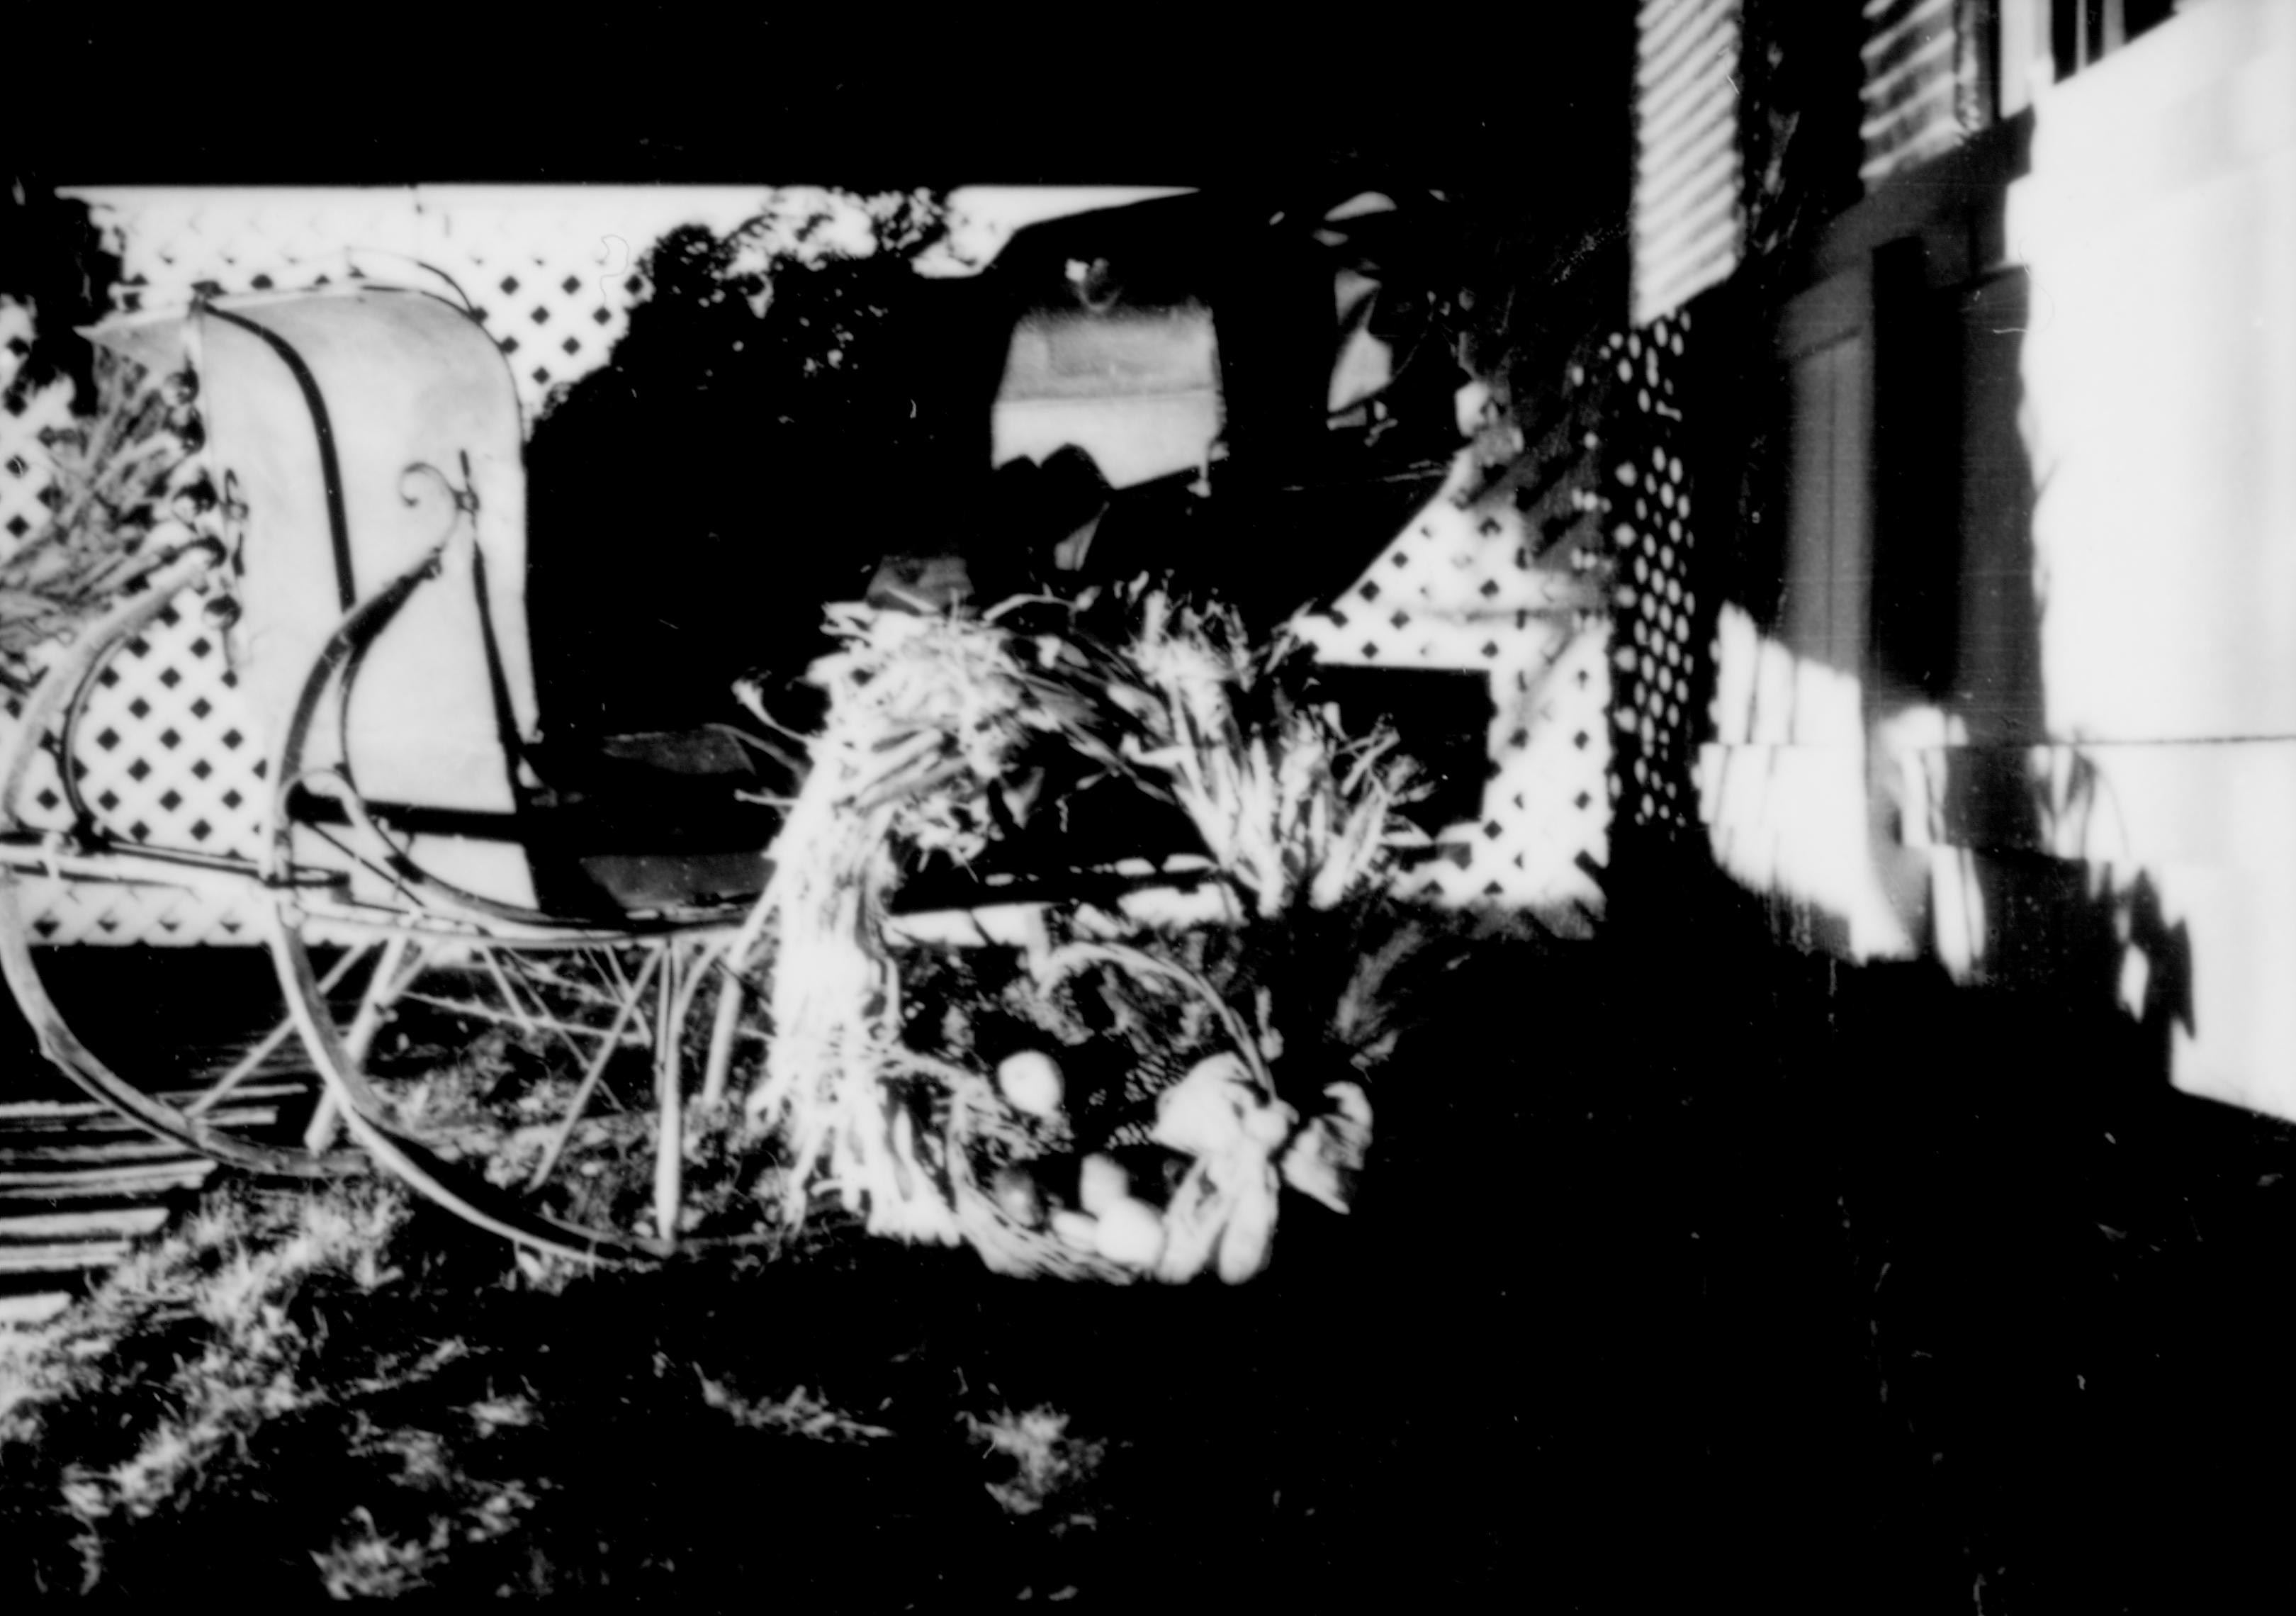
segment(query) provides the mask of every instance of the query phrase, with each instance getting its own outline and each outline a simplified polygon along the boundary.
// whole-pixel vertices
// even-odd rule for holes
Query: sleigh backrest
[[[536,699],[525,610],[525,494],[520,407],[504,357],[480,325],[457,308],[430,293],[362,283],[316,291],[209,299],[173,316],[127,317],[90,335],[163,372],[189,371],[197,386],[208,474],[221,503],[237,616],[227,635],[235,677],[270,756],[318,658],[353,606],[381,590],[434,550],[460,521],[473,524],[475,560],[415,590],[364,656],[341,725],[321,724],[307,766],[342,767],[371,801],[491,815],[516,812],[519,746],[536,726]],[[521,861],[474,847],[442,858],[474,885],[515,902],[525,895]]]
[[[123,320],[93,334],[151,365],[189,370],[196,380],[210,479],[222,502],[239,616],[229,632],[234,669],[267,740],[279,734],[317,655],[348,610],[423,558],[460,518],[474,522],[479,566],[417,591],[375,644],[358,677],[348,728],[360,789],[379,799],[468,809],[507,809],[515,740],[535,726],[535,697],[524,608],[525,496],[518,399],[503,356],[483,329],[459,309],[428,293],[363,285],[352,289],[209,300],[178,316]]]

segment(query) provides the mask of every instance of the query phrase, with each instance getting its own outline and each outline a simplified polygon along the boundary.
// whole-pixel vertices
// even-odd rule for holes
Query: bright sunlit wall
[[[2048,734],[2087,757],[2114,811],[2066,829],[2058,854],[2150,873],[2168,921],[2189,934],[2193,1016],[2175,1038],[2174,1080],[2186,1090],[2296,1119],[2296,8],[2281,0],[2202,0],[2102,62],[2037,94],[2030,175],[2010,193],[2010,250],[2030,267],[2033,313],[2023,351],[2027,437],[2038,494],[2034,537]]]

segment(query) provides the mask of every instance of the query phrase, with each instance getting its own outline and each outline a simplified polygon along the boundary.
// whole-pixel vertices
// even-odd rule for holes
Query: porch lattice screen
[[[1700,825],[1694,776],[1700,745],[1711,730],[1713,641],[1718,602],[1711,587],[1702,588],[1676,382],[1690,336],[1691,315],[1685,309],[1608,340],[1597,361],[1618,383],[1606,436],[1609,513],[1605,524],[1616,616],[1616,696],[1611,706],[1617,835],[1672,842]]]
[[[605,363],[642,287],[634,267],[662,234],[688,222],[724,232],[764,210],[767,189],[423,188],[408,190],[108,190],[86,195],[121,262],[120,310],[177,303],[202,286],[224,293],[306,288],[341,281],[349,274],[423,283],[422,265],[454,282],[508,356],[529,427],[551,390]],[[261,752],[214,633],[187,599],[118,659],[86,718],[83,794],[114,824],[158,844],[245,855],[254,851],[261,809]],[[254,919],[242,895],[48,882],[32,909],[41,936],[65,942],[226,943],[250,938]],[[0,533],[12,546],[37,528],[53,478],[37,432],[64,419],[68,389],[39,392],[20,416],[0,414]],[[62,815],[53,778],[34,786],[34,803]]]
[[[1616,365],[1651,365],[1674,336],[1663,326],[1602,349],[1603,370],[1584,367],[1546,422],[1513,428],[1512,463],[1464,452],[1453,483],[1395,540],[1329,617],[1307,625],[1325,660],[1362,666],[1481,670],[1490,682],[1489,778],[1479,818],[1446,834],[1447,854],[1414,879],[1444,902],[1531,904],[1600,916],[1614,801],[1636,817],[1680,812],[1679,784],[1647,789],[1651,758],[1668,751],[1649,729],[1685,726],[1690,610],[1660,580],[1612,598],[1635,566],[1663,568],[1666,467],[1651,467],[1632,399],[1640,389],[1611,381]],[[123,308],[177,301],[202,284],[225,292],[307,287],[341,279],[354,264],[374,278],[400,278],[419,263],[452,279],[510,357],[529,426],[551,389],[604,364],[643,287],[634,267],[667,231],[690,222],[722,233],[763,211],[772,193],[759,189],[421,188],[392,191],[106,191],[88,197],[124,261]],[[158,843],[250,853],[258,830],[261,760],[216,635],[188,600],[121,658],[89,713],[86,795]],[[39,931],[53,941],[197,944],[246,940],[254,928],[244,898],[58,884],[34,906]],[[63,419],[67,395],[54,388],[0,419],[0,542],[12,546],[37,527],[53,477],[37,431]],[[1650,538],[1636,555],[1616,536],[1629,510]],[[1633,658],[1612,636],[1619,624],[1635,634]],[[1622,480],[1630,456],[1640,482]]]

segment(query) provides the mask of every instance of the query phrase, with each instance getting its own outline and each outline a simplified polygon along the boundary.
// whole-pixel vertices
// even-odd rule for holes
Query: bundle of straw
[[[0,681],[20,692],[33,681],[29,663],[37,649],[94,616],[199,535],[193,525],[210,502],[201,483],[197,454],[201,431],[187,377],[160,377],[126,357],[98,350],[99,406],[95,415],[41,433],[53,475],[52,516],[0,564]]]
[[[774,845],[774,874],[742,938],[743,957],[773,935],[770,1013],[774,1029],[763,1079],[746,1101],[750,1125],[781,1131],[789,1157],[785,1211],[801,1218],[817,1176],[873,1232],[949,1243],[959,1238],[946,1151],[919,1128],[937,1112],[930,1079],[961,1095],[982,1081],[962,1069],[930,1061],[901,1045],[900,980],[883,935],[884,903],[897,876],[899,842],[972,857],[986,844],[981,796],[1029,731],[1075,723],[1075,702],[1061,686],[1029,674],[1014,656],[1004,632],[985,620],[834,606],[830,621],[846,648],[816,664],[810,676],[831,694],[824,726],[810,743],[810,769]]]
[[[1218,865],[1251,895],[1259,918],[1275,920],[1304,897],[1312,908],[1330,908],[1382,877],[1396,848],[1426,840],[1394,815],[1414,793],[1412,766],[1396,755],[1392,731],[1351,742],[1330,710],[1279,704],[1272,722],[1248,724],[1236,711],[1236,699],[1267,680],[1275,664],[1300,649],[1285,642],[1264,656],[1248,648],[1238,618],[1222,609],[1176,611],[1163,596],[1151,595],[1128,658],[1154,707],[1140,715],[1163,744],[1127,749],[1133,761],[1167,775],[1172,797],[1187,813]]]

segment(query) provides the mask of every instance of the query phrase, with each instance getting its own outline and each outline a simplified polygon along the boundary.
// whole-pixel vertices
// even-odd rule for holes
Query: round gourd
[[[1110,1202],[1098,1219],[1097,1249],[1101,1255],[1123,1266],[1144,1268],[1152,1266],[1162,1253],[1165,1234],[1162,1219],[1152,1207],[1128,1197],[1120,1197]]]
[[[1115,1159],[1103,1153],[1094,1153],[1085,1157],[1080,1164],[1078,1203],[1086,1212],[1097,1216],[1104,1212],[1111,1202],[1129,1196],[1129,1176]]]
[[[1008,1166],[997,1170],[992,1184],[992,1192],[996,1202],[1005,1216],[1026,1228],[1034,1229],[1043,1226],[1046,1218],[1046,1210],[1041,1192],[1034,1176],[1019,1166]]]
[[[1160,1097],[1153,1139],[1168,1147],[1200,1156],[1218,1155],[1234,1148],[1242,1136],[1242,1112],[1251,1102],[1249,1070],[1238,1056],[1225,1052],[1201,1062]]]
[[[1063,1243],[1081,1251],[1091,1252],[1098,1249],[1098,1222],[1092,1216],[1069,1209],[1054,1211],[1049,1221],[1052,1231]]]
[[[1009,1104],[1029,1114],[1049,1119],[1059,1112],[1064,1095],[1061,1069],[1049,1054],[1035,1050],[1022,1050],[1007,1056],[997,1065],[996,1079],[999,1092]]]

